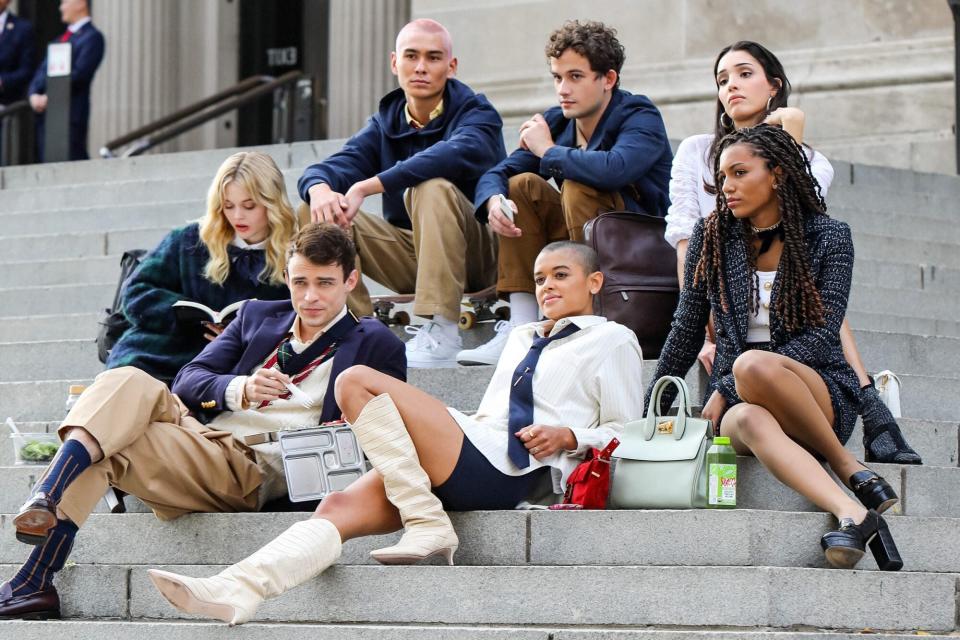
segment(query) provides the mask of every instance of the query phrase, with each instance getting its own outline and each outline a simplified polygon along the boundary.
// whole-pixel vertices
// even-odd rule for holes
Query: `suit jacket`
[[[0,35],[0,105],[9,104],[25,97],[27,86],[34,71],[34,30],[30,22],[11,13],[8,13],[5,27]]]
[[[105,48],[105,41],[101,32],[88,22],[72,35],[68,42],[72,45],[71,78],[70,142],[70,160],[89,159],[87,151],[87,135],[90,112],[90,91],[94,75],[103,59]],[[35,73],[29,87],[29,95],[46,93],[46,58],[44,58]],[[41,114],[37,119],[37,133],[40,155],[42,159],[44,130],[44,120]]]
[[[669,205],[668,187],[673,156],[662,118],[656,106],[645,96],[616,89],[584,151],[577,148],[575,120],[565,118],[560,107],[551,108],[543,114],[556,144],[540,158],[525,149],[518,149],[483,175],[477,185],[474,200],[477,218],[484,223],[487,218],[486,202],[491,196],[501,193],[506,195],[509,177],[524,173],[535,173],[547,180],[553,178],[559,187],[566,178],[605,192],[619,192],[628,211],[639,211],[663,217]]]
[[[235,319],[229,324],[224,332],[181,370],[173,382],[172,389],[191,410],[209,420],[226,409],[225,390],[235,376],[251,374],[272,352],[289,331],[296,315],[290,301],[250,301],[243,306]],[[352,365],[365,365],[404,381],[406,380],[406,361],[404,344],[378,320],[364,317],[340,345],[334,356],[329,381],[322,408],[321,422],[338,419],[341,414],[334,397],[334,383],[339,374]]]
[[[858,409],[859,385],[855,374],[845,360],[840,342],[839,331],[846,312],[852,277],[854,251],[849,225],[823,215],[812,215],[805,221],[804,236],[811,272],[825,308],[825,325],[821,327],[805,327],[790,335],[775,310],[780,284],[775,281],[770,302],[770,351],[787,356],[817,371],[828,386],[836,415],[834,426],[842,440],[852,431]],[[654,382],[664,375],[684,375],[695,362],[704,339],[705,329],[711,310],[714,315],[717,348],[708,393],[717,388],[731,406],[741,401],[737,393],[732,368],[737,357],[748,349],[746,341],[751,294],[746,248],[739,233],[730,234],[721,250],[730,311],[723,312],[718,292],[708,295],[705,282],[694,287],[693,278],[702,251],[704,219],[700,219],[695,227],[688,246],[683,289],[670,331],[646,397],[648,402]],[[661,410],[672,404],[673,395],[665,392]]]

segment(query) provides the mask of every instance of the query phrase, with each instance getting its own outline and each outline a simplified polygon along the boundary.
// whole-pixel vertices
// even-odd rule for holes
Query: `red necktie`
[[[73,34],[68,28],[61,36],[59,39],[59,42],[64,43],[68,41],[70,41],[69,40]]]

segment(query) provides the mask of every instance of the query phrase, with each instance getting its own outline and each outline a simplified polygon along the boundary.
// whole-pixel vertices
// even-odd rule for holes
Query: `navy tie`
[[[509,405],[508,455],[518,468],[523,469],[530,465],[529,453],[520,437],[514,435],[517,431],[532,424],[534,416],[533,377],[538,361],[546,345],[555,340],[567,337],[580,329],[572,323],[560,331],[549,337],[535,337],[526,357],[520,363],[513,374]]]

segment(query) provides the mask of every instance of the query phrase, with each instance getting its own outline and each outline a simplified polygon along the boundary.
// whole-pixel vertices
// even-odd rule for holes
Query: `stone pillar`
[[[394,48],[396,33],[410,18],[410,0],[330,0],[328,101],[329,107],[328,138],[346,137],[357,131],[376,108],[382,95],[397,86],[389,66],[389,57]]]
[[[93,19],[106,38],[106,54],[94,80],[89,144],[91,156],[97,156],[100,148],[105,142],[185,106],[237,81],[237,48],[238,16],[237,3],[230,0],[95,0]],[[235,143],[235,114],[228,115],[158,147],[160,152],[231,146]]]

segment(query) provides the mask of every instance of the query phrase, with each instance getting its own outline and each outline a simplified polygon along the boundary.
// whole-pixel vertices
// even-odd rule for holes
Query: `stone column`
[[[358,130],[375,110],[381,97],[397,85],[390,71],[389,56],[394,47],[396,33],[410,18],[410,0],[330,0],[329,34],[328,97],[329,111],[328,138],[347,137]]]

